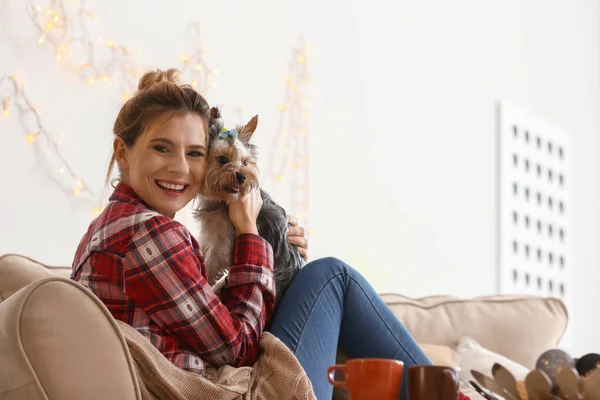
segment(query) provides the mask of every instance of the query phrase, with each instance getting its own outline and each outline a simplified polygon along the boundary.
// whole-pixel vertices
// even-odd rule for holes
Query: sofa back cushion
[[[568,321],[568,314],[564,304],[560,299],[528,296],[501,295],[462,299],[450,296],[433,296],[417,299],[410,298],[396,294],[386,293],[381,296],[418,342],[456,347],[461,337],[470,336],[485,348],[509,358],[529,368],[533,368],[538,357],[544,351],[557,346],[565,331]]]

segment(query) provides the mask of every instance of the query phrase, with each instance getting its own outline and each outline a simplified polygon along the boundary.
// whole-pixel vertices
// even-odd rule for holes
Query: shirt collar
[[[109,198],[109,201],[114,201],[127,202],[133,204],[143,205],[144,207],[149,208],[147,205],[137,194],[130,186],[120,181],[115,188],[115,189]]]

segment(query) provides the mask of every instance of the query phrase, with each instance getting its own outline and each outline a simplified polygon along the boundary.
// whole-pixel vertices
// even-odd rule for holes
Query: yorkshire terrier
[[[226,283],[226,275],[233,261],[236,233],[228,214],[228,203],[243,197],[252,190],[260,190],[263,203],[257,219],[258,234],[272,245],[274,256],[274,276],[276,288],[276,306],[294,277],[304,265],[304,261],[297,247],[287,241],[288,218],[284,209],[274,201],[264,190],[260,189],[259,180],[260,172],[257,162],[258,148],[250,142],[258,124],[258,114],[247,123],[230,130],[225,127],[219,110],[213,106],[209,123],[209,146],[205,181],[200,193],[198,204],[194,214],[201,226],[200,243],[205,260],[209,282],[217,293]]]

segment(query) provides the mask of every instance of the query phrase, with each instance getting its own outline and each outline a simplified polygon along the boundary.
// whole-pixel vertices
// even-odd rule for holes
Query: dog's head
[[[234,129],[226,129],[220,111],[214,106],[211,110],[211,117],[209,123],[209,147],[205,180],[200,194],[203,198],[228,202],[242,197],[251,190],[259,187],[259,178],[260,174],[257,162],[258,148],[249,142],[257,127],[258,115],[254,116],[244,125],[239,125]]]

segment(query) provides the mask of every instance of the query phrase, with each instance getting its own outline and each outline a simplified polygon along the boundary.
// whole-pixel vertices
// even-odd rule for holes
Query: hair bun
[[[170,82],[179,85],[181,84],[180,70],[172,68],[165,71],[158,69],[154,71],[146,72],[139,81],[138,88],[139,91],[146,90],[153,86],[162,82]]]

